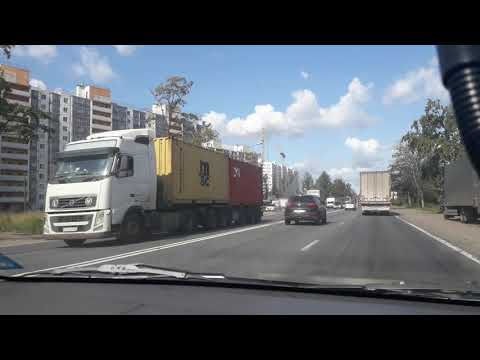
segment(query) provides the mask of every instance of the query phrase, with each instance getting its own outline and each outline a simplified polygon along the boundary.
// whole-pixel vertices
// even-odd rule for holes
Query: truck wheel
[[[124,220],[122,224],[120,235],[120,240],[123,242],[129,242],[141,240],[143,236],[143,230],[142,228],[143,224],[143,220],[141,215],[137,213],[131,213],[126,215]]]
[[[197,225],[196,216],[194,213],[190,212],[185,212],[182,220],[181,231],[184,233],[189,234],[197,230]]]
[[[86,240],[86,239],[77,239],[73,240],[64,240],[65,243],[70,247],[78,247],[84,244]]]
[[[212,230],[216,229],[217,227],[217,215],[215,211],[209,211],[207,214],[206,221],[206,225],[207,229]]]
[[[474,217],[474,213],[472,208],[462,208],[460,212],[460,219],[462,223],[470,223],[474,222],[475,218]]]
[[[444,219],[449,220],[453,218],[453,217],[454,216],[445,214],[443,215]]]
[[[219,210],[217,213],[217,221],[218,227],[222,228],[227,226],[227,215],[224,210]]]
[[[238,225],[242,226],[246,224],[247,219],[246,218],[247,216],[246,211],[245,209],[241,209],[240,208],[239,213]]]
[[[291,221],[290,220],[286,220],[284,221],[285,225],[290,225],[291,223]]]
[[[246,212],[247,225],[248,224],[254,224],[255,222],[255,215],[252,208],[248,208]]]

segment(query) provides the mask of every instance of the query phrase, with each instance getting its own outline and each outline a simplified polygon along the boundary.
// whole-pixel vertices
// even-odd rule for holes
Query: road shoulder
[[[451,244],[477,257],[480,257],[480,224],[466,224],[460,223],[458,219],[448,220],[444,219],[442,214],[436,214],[430,213],[416,209],[393,209],[401,218],[419,227],[428,232],[445,240]]]
[[[12,233],[0,232],[0,249],[6,247],[25,245],[43,243],[48,241],[43,238],[43,235],[21,234],[16,233]]]

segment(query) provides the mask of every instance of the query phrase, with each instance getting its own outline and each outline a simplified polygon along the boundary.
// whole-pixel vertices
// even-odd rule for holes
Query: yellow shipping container
[[[219,153],[177,140],[169,137],[154,139],[157,175],[158,179],[157,184],[157,203],[160,208],[176,204],[199,203],[227,203],[229,196],[228,165],[228,159],[225,154]]]

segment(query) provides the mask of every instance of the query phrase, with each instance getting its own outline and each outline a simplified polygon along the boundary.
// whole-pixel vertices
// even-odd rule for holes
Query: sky
[[[267,160],[281,162],[280,152],[286,153],[285,164],[297,168],[300,172],[309,171],[315,177],[325,170],[333,177],[342,177],[358,190],[359,170],[385,170],[390,162],[392,148],[409,128],[413,121],[422,115],[427,98],[438,98],[445,104],[449,102],[448,94],[441,84],[435,46],[258,46],[135,46],[129,45],[87,46],[25,45],[16,47],[8,64],[29,69],[32,84],[73,92],[75,85],[81,82],[109,88],[115,102],[140,108],[151,108],[153,101],[151,90],[170,76],[179,75],[195,82],[184,110],[198,114],[220,132],[223,144],[251,144],[259,153],[262,148],[258,144],[262,127],[267,133]]]

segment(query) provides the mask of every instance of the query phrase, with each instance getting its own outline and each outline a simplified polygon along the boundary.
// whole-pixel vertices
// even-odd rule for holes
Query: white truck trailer
[[[373,213],[389,214],[391,205],[391,177],[389,171],[370,171],[366,172],[360,172],[360,204],[362,211],[362,215]]]

